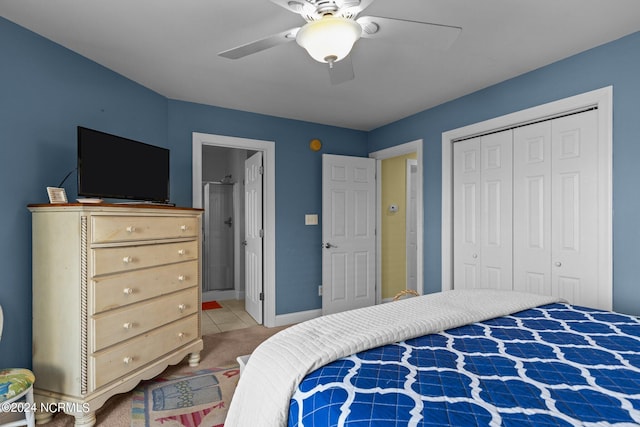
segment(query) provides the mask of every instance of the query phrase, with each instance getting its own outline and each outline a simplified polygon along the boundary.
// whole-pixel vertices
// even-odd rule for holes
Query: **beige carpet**
[[[268,328],[261,326],[255,326],[249,328],[209,335],[203,337],[204,343],[204,349],[201,355],[201,361],[197,369],[225,367],[237,364],[236,357],[251,353],[262,341],[286,327]],[[98,409],[96,415],[97,421],[96,426],[109,427],[125,427],[131,425],[131,391],[111,397],[102,408]],[[65,414],[60,413],[55,416],[52,422],[40,425],[44,427],[74,427],[74,418]],[[185,359],[181,364],[168,367],[161,375],[166,376],[192,372],[193,368],[189,367]]]

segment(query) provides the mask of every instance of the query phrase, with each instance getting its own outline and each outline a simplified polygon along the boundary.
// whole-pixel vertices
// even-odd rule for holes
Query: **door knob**
[[[562,263],[560,262],[555,262],[555,266],[560,267],[561,267]]]
[[[337,248],[337,246],[332,244],[328,242],[327,243],[323,243],[322,247],[326,249],[335,248]]]

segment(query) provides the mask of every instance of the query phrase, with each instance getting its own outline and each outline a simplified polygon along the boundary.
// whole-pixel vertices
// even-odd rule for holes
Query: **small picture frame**
[[[53,204],[59,204],[68,203],[67,197],[64,188],[51,187],[47,187],[47,191],[50,203]]]

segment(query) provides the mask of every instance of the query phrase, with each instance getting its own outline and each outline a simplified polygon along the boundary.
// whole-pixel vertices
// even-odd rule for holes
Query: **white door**
[[[454,289],[468,289],[481,287],[480,276],[481,249],[480,238],[480,137],[467,140],[453,144],[453,161],[454,165],[453,178],[453,219],[454,225],[453,230],[454,234],[453,285]]]
[[[508,290],[513,289],[513,252],[512,221],[513,217],[512,162],[512,131],[508,130],[481,137],[481,231],[480,235],[481,245],[481,285],[485,288]]]
[[[552,295],[551,280],[551,121],[542,122],[514,129],[514,213],[518,216],[514,230],[514,290],[546,295]]]
[[[453,180],[454,226],[454,288],[482,287],[517,290],[561,297],[574,304],[606,308],[606,303],[598,294],[598,165],[597,110],[585,112],[492,134],[455,143],[453,148],[454,170]]]
[[[259,151],[245,161],[245,239],[243,243],[245,247],[245,309],[258,323],[262,325],[263,305],[263,217],[263,178],[262,157],[263,153]]]
[[[512,132],[509,130],[459,142],[454,145],[454,288],[476,288],[512,289]]]
[[[574,304],[604,308],[604,303],[598,299],[598,246],[597,189],[598,175],[597,152],[597,111],[593,110],[516,129],[514,133],[514,211],[519,225],[514,232],[514,289],[559,296]]]
[[[406,289],[411,290],[418,291],[417,278],[417,185],[417,160],[413,159],[407,159],[406,189],[406,204],[407,208],[406,217],[406,261],[407,259],[406,274],[407,279]]]
[[[323,314],[334,313],[375,304],[375,202],[375,159],[323,154],[322,176],[323,187],[322,228],[323,248],[322,265],[323,287],[322,298]]]
[[[551,277],[553,294],[563,298],[574,304],[592,307],[602,307],[598,294],[598,204],[597,200],[598,188],[597,131],[597,110],[590,111],[553,120],[552,125],[552,187],[551,192],[552,214],[551,218],[552,238],[552,254]]]

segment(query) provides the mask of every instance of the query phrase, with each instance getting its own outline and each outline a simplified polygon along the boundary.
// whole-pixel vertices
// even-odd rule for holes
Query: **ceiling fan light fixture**
[[[354,44],[360,37],[362,33],[362,27],[356,22],[350,19],[329,15],[325,15],[320,20],[314,21],[310,21],[299,30],[296,36],[296,40],[299,45],[306,49],[310,56],[318,62],[327,63],[333,63],[341,60],[348,55]]]

